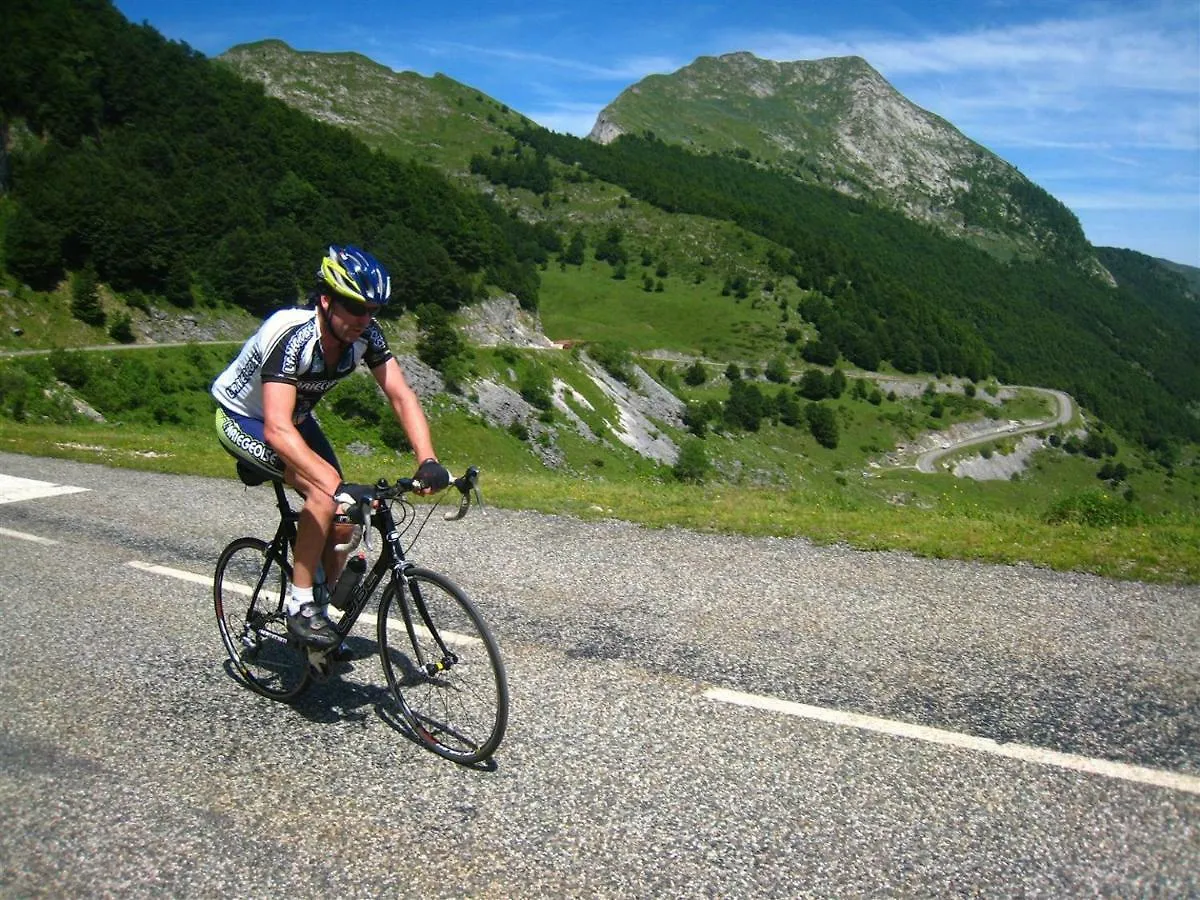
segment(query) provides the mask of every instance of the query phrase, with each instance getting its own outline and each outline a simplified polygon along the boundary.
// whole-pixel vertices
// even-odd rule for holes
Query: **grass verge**
[[[1049,525],[1033,507],[1006,507],[980,499],[967,502],[894,504],[860,487],[776,489],[741,486],[695,486],[635,478],[574,477],[531,469],[500,456],[496,466],[481,458],[469,432],[461,430],[442,454],[455,467],[476,461],[484,467],[483,493],[489,505],[589,518],[619,518],[654,528],[674,527],[757,536],[804,537],[823,544],[840,543],[864,550],[900,550],[923,556],[1011,564],[1016,563],[1159,583],[1200,583],[1200,522],[1182,515],[1101,527],[1071,522]],[[1,451],[62,458],[158,472],[232,478],[233,467],[209,430],[182,427],[17,425],[0,421]],[[349,479],[364,481],[408,473],[412,460],[385,450],[366,456],[342,455]]]

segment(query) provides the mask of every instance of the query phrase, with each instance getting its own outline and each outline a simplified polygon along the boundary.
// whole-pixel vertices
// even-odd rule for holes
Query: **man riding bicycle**
[[[426,416],[373,316],[390,300],[391,286],[387,272],[373,256],[357,248],[331,246],[322,260],[309,307],[282,310],[271,315],[242,348],[235,360],[213,383],[211,392],[217,402],[216,427],[223,448],[263,478],[284,480],[304,497],[298,523],[292,585],[285,603],[288,630],[304,642],[327,649],[339,642],[327,610],[328,590],[313,591],[318,564],[323,564],[327,585],[335,583],[346,559],[334,546],[348,541],[350,526],[334,524],[334,517],[370,495],[371,487],[344,483],[339,461],[311,411],[323,395],[364,361],[378,383],[406,434],[420,465],[415,475],[427,494],[448,486],[449,472],[437,461]]]

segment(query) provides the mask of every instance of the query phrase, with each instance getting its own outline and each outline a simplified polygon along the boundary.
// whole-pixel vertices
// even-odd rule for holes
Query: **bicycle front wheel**
[[[409,726],[424,745],[441,756],[462,763],[476,763],[493,756],[507,728],[509,701],[506,673],[498,645],[473,603],[461,590],[444,576],[425,569],[413,568],[406,571],[402,588],[394,580],[380,600],[378,638],[383,667],[390,687]]]
[[[269,552],[270,544],[260,539],[246,536],[230,543],[219,557],[214,578],[214,604],[220,633],[235,670],[248,686],[271,699],[287,701],[299,694],[308,684],[310,675],[306,656],[289,638],[283,605],[291,574],[290,567]]]

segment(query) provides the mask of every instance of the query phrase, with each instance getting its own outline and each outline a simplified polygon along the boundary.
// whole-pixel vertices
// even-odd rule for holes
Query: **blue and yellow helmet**
[[[358,248],[351,246],[340,247],[331,245],[326,256],[322,260],[318,274],[318,279],[334,290],[338,295],[365,303],[386,305],[390,298],[391,288],[390,277],[387,271],[373,256]]]

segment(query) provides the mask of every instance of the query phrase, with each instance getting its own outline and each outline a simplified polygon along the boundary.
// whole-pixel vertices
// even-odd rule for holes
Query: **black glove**
[[[434,492],[445,489],[450,484],[450,475],[447,469],[432,457],[422,462],[414,476],[414,481],[419,482],[422,489]]]
[[[370,503],[375,499],[376,491],[374,486],[341,482],[333,495],[334,502],[347,507],[346,514],[351,520],[360,524],[365,524],[363,511],[364,507],[369,509]]]

